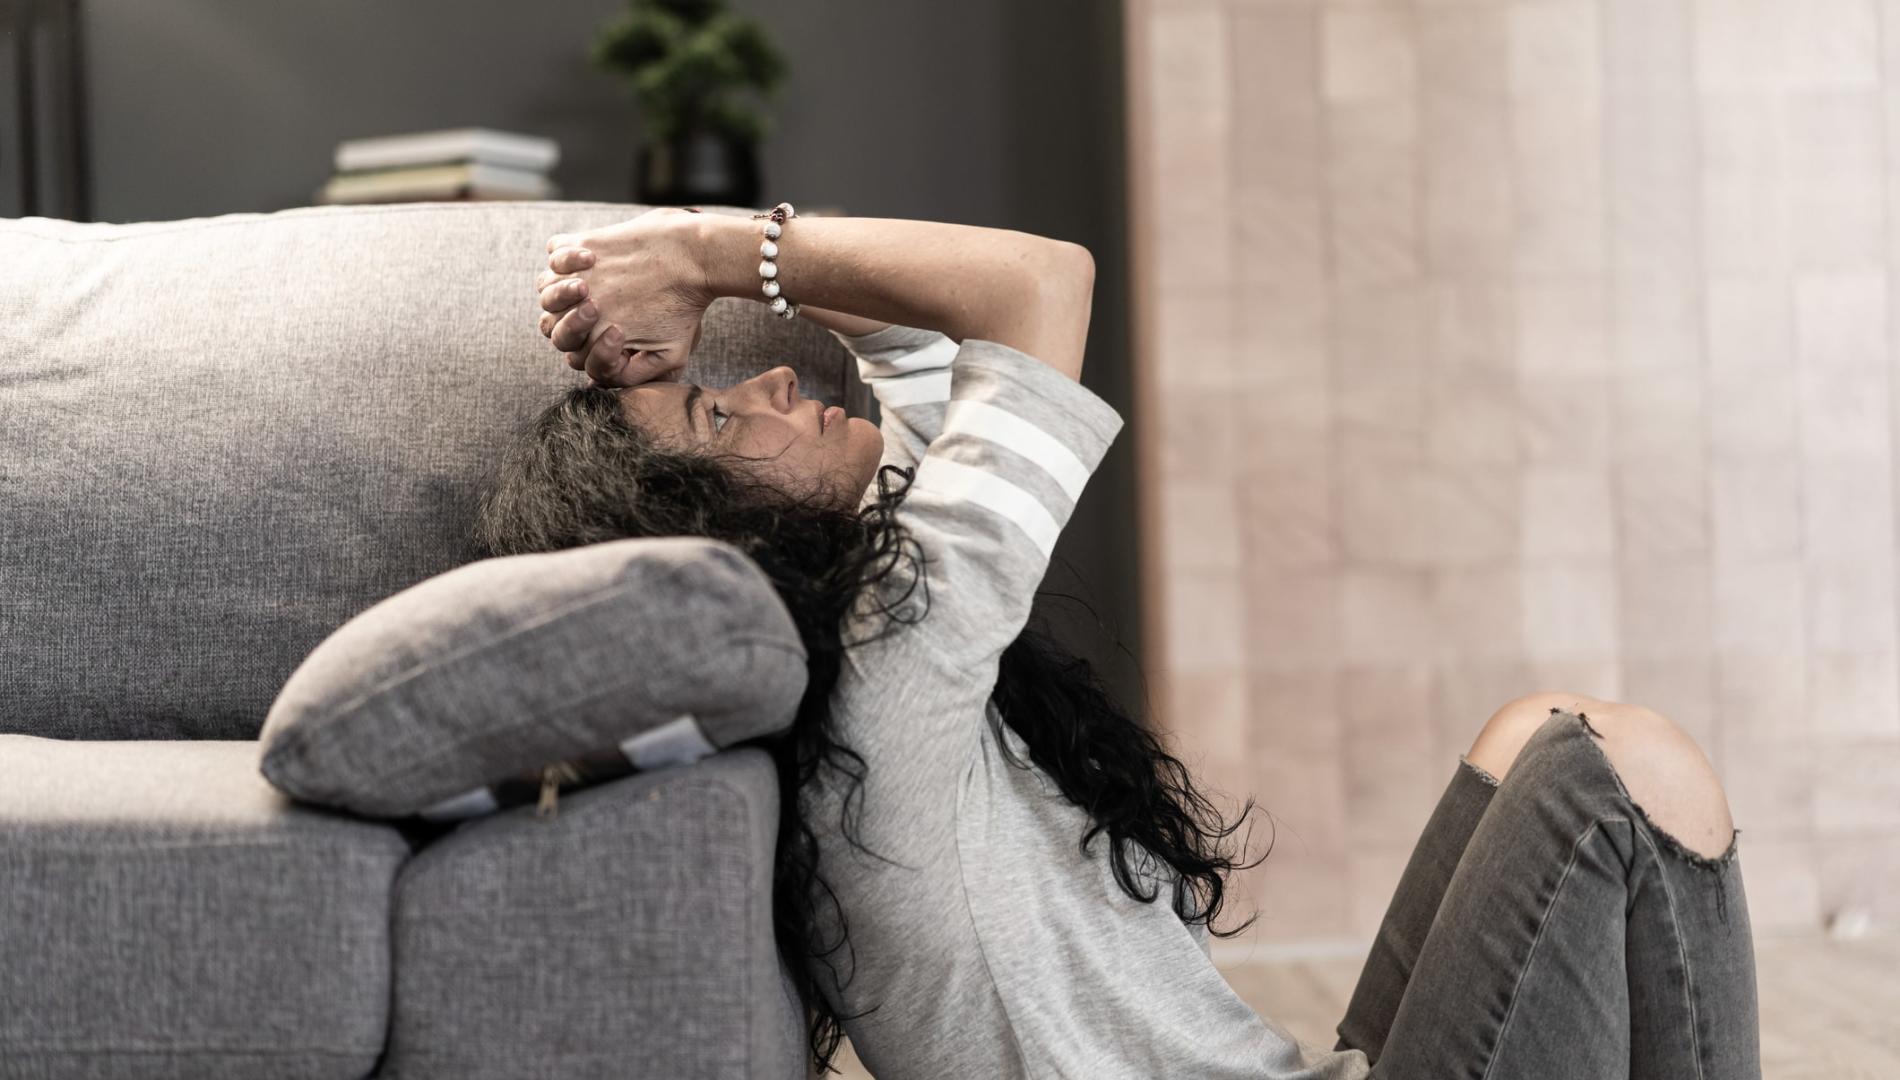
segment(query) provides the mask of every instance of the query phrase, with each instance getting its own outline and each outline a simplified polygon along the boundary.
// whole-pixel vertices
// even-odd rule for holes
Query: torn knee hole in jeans
[[[1726,872],[1732,867],[1737,856],[1740,832],[1739,828],[1732,829],[1730,840],[1724,852],[1713,858],[1689,849],[1657,824],[1643,807],[1632,798],[1628,801],[1658,842],[1702,875],[1706,875],[1715,892],[1715,905],[1719,922],[1728,925],[1728,894],[1730,886],[1730,875]]]
[[[1728,845],[1721,855],[1711,857],[1692,850],[1660,826],[1630,793],[1606,754],[1598,747],[1599,752],[1626,799],[1635,810],[1647,828],[1665,848],[1693,867],[1718,874],[1735,861],[1741,829],[1732,829]],[[1582,727],[1598,742],[1605,738],[1589,721],[1586,713],[1580,711],[1575,714]],[[1551,713],[1556,714],[1564,711],[1553,706]]]
[[[1590,724],[1586,713],[1579,710],[1576,714],[1585,731],[1600,740],[1604,737],[1595,727]],[[1560,709],[1553,707],[1552,712],[1557,713],[1561,712]]]
[[[1471,761],[1466,756],[1460,755],[1460,761],[1462,765],[1470,770],[1478,779],[1490,787],[1495,788],[1501,786],[1501,780],[1484,768]]]

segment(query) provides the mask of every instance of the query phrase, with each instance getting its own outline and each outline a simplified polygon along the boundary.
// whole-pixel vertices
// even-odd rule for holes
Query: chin
[[[846,421],[846,440],[848,445],[864,442],[870,442],[882,448],[882,436],[878,427],[867,419],[859,417],[848,417]]]
[[[847,456],[867,477],[866,486],[874,480],[877,464],[882,459],[884,448],[883,436],[878,426],[863,418],[851,417],[847,420],[846,437]]]

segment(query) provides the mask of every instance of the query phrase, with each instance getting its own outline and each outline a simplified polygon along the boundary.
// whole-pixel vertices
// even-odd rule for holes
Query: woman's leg
[[[1548,718],[1553,707],[1578,712],[1602,708],[1610,703],[1584,696],[1542,693],[1524,696],[1503,705],[1487,720],[1468,752],[1461,759],[1408,860],[1371,947],[1347,1011],[1338,1028],[1337,1049],[1360,1049],[1374,1062],[1379,1057],[1421,949],[1456,867],[1494,792],[1524,745]]]
[[[1459,763],[1412,852],[1375,937],[1345,1015],[1339,1025],[1336,1050],[1360,1049],[1370,1061],[1377,1061],[1443,897],[1471,837],[1497,789],[1498,781],[1468,754]]]
[[[1627,705],[1585,714],[1554,709],[1511,762],[1502,783],[1490,796],[1445,886],[1420,943],[1408,951],[1402,926],[1390,935],[1395,959],[1389,971],[1369,963],[1368,972],[1384,991],[1355,994],[1354,1007],[1341,1027],[1342,1044],[1360,1045],[1376,1063],[1374,1075],[1393,1078],[1759,1077],[1753,950],[1730,829],[1726,847],[1715,842],[1715,834],[1727,826],[1719,787],[1694,745],[1662,717]],[[1404,882],[1380,942],[1398,922],[1415,928],[1421,917],[1406,903]],[[1419,897],[1432,880],[1421,870]]]

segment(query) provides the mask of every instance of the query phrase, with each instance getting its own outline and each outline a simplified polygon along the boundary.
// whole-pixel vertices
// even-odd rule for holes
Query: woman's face
[[[654,437],[688,451],[748,458],[771,481],[787,491],[806,492],[816,488],[838,506],[854,508],[874,478],[883,449],[882,435],[872,423],[798,394],[796,375],[789,366],[779,366],[723,390],[675,382],[646,383],[618,391],[627,418]]]

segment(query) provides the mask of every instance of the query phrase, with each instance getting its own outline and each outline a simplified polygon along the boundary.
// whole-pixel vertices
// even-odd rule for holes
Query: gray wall
[[[1047,603],[1065,638],[1091,656],[1114,663],[1113,632],[1135,650],[1139,632],[1129,360],[1127,347],[1120,6],[1096,0],[963,0],[955,4],[905,0],[735,0],[735,7],[768,17],[792,64],[776,131],[764,149],[767,199],[838,207],[853,215],[918,217],[1028,230],[1085,243],[1101,269],[1086,382],[1130,420],[1060,544],[1048,591],[1088,597],[1110,633],[1069,601]],[[95,218],[116,221],[164,219],[305,205],[329,174],[334,144],[348,137],[476,124],[552,136],[564,147],[556,178],[568,199],[627,200],[638,123],[634,108],[615,82],[586,65],[586,42],[618,0],[572,0],[561,5],[425,0],[393,4],[354,0],[307,4],[234,0],[94,0],[86,5]],[[1142,709],[1134,666],[1124,657],[1108,676],[1122,698]]]

